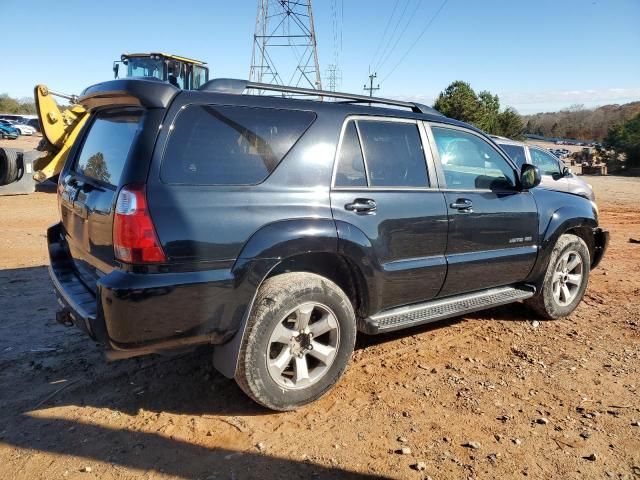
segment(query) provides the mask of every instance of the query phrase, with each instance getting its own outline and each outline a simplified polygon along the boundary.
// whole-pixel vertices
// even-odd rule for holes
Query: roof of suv
[[[244,80],[226,79],[216,79],[208,82],[198,90],[181,90],[161,80],[153,79],[126,78],[102,82],[86,88],[78,101],[89,110],[108,105],[132,105],[153,108],[167,108],[178,94],[197,101],[208,99],[228,100],[241,97],[245,100],[260,99],[280,108],[285,104],[289,107],[294,107],[319,112],[325,110],[342,112],[346,115],[352,114],[397,117],[430,121],[460,126],[480,132],[477,128],[469,124],[446,117],[431,107],[412,102],[337,92],[331,92],[248,82]],[[243,93],[247,89],[264,90],[316,97],[342,99],[339,101],[318,101],[317,99],[254,95]],[[409,107],[410,111],[400,109]]]

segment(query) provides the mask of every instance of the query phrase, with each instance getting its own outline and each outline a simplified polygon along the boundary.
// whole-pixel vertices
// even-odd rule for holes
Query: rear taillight
[[[113,232],[114,254],[117,260],[127,263],[151,263],[166,262],[166,257],[160,245],[150,216],[147,207],[146,197],[144,185],[133,184],[123,187],[120,191],[116,203]]]

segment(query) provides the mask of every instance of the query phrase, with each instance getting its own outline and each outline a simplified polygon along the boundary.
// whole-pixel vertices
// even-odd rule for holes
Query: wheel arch
[[[282,221],[264,226],[251,236],[243,248],[232,270],[236,278],[236,287],[251,289],[253,294],[245,309],[235,334],[225,344],[214,346],[214,367],[224,375],[230,378],[234,377],[237,367],[238,357],[244,336],[248,319],[257,293],[266,280],[280,274],[288,272],[308,272],[320,275],[336,283],[345,293],[352,303],[356,316],[366,316],[369,306],[370,294],[365,276],[354,259],[338,251],[338,236],[333,220],[304,218]]]
[[[539,251],[537,261],[529,275],[527,282],[539,287],[544,277],[549,259],[556,243],[561,236],[565,234],[573,234],[584,240],[587,245],[592,260],[595,246],[594,237],[594,232],[598,225],[597,218],[594,212],[574,205],[568,205],[560,208],[554,211],[549,217],[549,221],[544,229],[540,234]]]

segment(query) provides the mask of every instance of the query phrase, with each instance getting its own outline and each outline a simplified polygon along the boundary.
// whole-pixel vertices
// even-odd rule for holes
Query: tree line
[[[0,94],[0,113],[13,114],[35,114],[36,112],[35,105],[32,99],[15,99],[11,97],[7,94]]]
[[[525,124],[524,133],[539,135],[547,137],[572,139],[589,142],[593,141],[602,142],[607,135],[610,129],[616,125],[624,123],[640,113],[640,102],[633,102],[621,105],[607,105],[592,109],[588,109],[581,105],[575,105],[557,112],[540,113],[522,117]]]

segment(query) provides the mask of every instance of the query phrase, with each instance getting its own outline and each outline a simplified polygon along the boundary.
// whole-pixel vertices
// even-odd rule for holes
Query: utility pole
[[[369,92],[369,96],[371,97],[373,96],[373,92],[379,90],[380,88],[378,83],[377,87],[373,87],[373,80],[377,77],[377,73],[374,73],[369,75],[369,79],[370,83],[368,88],[366,84],[364,86],[364,90]]]
[[[322,88],[311,0],[258,0],[258,5],[255,30],[253,38],[253,49],[249,77],[249,81],[317,89]]]

